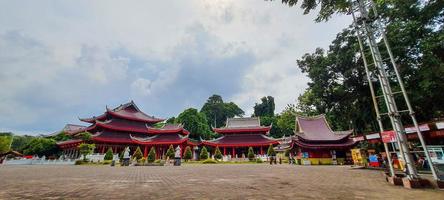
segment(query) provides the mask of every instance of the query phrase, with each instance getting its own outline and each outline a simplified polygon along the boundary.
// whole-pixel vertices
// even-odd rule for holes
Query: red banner
[[[381,138],[384,143],[390,143],[398,141],[396,139],[396,135],[394,131],[385,131],[381,133]]]

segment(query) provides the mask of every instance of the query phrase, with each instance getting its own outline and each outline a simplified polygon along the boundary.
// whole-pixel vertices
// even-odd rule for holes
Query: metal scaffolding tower
[[[437,175],[417,122],[401,77],[397,68],[396,62],[391,50],[385,34],[385,29],[381,23],[381,19],[377,12],[375,4],[372,0],[350,0],[350,11],[353,17],[355,27],[367,77],[377,118],[380,131],[382,133],[384,129],[381,119],[382,113],[379,112],[377,97],[375,95],[372,78],[373,73],[377,76],[382,92],[384,101],[388,111],[387,114],[390,120],[393,130],[395,131],[400,152],[402,158],[406,164],[407,170],[407,176],[410,180],[419,178],[413,162],[412,156],[408,147],[406,134],[401,118],[401,113],[408,113],[410,116],[432,172],[434,179],[439,180]],[[396,77],[396,82],[402,91],[393,92],[390,84],[390,80],[388,76],[388,69],[394,70]],[[394,95],[396,94],[402,94],[407,110],[398,110]],[[379,50],[377,39],[382,40],[388,54],[388,58],[383,58]],[[383,144],[388,157],[391,177],[395,175],[390,156],[387,144]],[[365,47],[369,47],[373,63],[368,65],[365,54]],[[369,68],[372,64],[376,71],[372,73]]]

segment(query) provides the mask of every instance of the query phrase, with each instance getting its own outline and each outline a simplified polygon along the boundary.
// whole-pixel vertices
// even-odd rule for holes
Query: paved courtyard
[[[90,166],[0,166],[0,199],[141,199],[297,199],[444,199],[444,192],[430,189],[410,190],[387,184],[380,171],[362,170],[354,170],[347,166],[295,166],[283,165],[271,166],[264,164],[240,164],[236,165],[186,165],[179,167],[170,166],[160,167],[126,167]]]

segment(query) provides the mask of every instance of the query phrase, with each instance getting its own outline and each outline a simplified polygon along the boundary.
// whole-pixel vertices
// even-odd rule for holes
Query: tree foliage
[[[83,160],[86,161],[86,156],[93,153],[95,148],[95,144],[91,144],[83,143],[79,145],[79,150],[81,155],[83,155]]]
[[[10,149],[11,144],[12,140],[12,135],[3,135],[1,136],[0,137],[0,153],[4,153],[9,151]]]
[[[288,136],[293,135],[295,127],[296,111],[295,106],[292,104],[288,104],[280,114],[277,120],[277,122],[276,124],[281,132],[283,136]]]
[[[256,103],[254,107],[254,116],[262,117],[263,116],[272,117],[274,116],[275,106],[274,98],[271,96],[261,97],[261,103]]]
[[[138,160],[142,158],[143,158],[143,154],[140,147],[138,146],[133,154],[132,158]]]
[[[207,122],[206,118],[204,114],[198,112],[195,108],[189,108],[179,114],[177,118],[177,122],[181,123],[185,126],[183,127],[190,132],[190,136],[189,137],[193,139],[200,139],[200,137],[203,139],[210,139],[211,137],[211,133],[210,128]]]
[[[214,155],[214,157],[217,161],[218,160],[222,159],[223,156],[219,148],[220,147],[216,147]]]
[[[169,159],[173,159],[175,155],[175,151],[173,145],[170,145],[166,153],[166,155]]]
[[[405,1],[378,1],[377,8],[387,26],[386,31],[392,50],[397,62],[398,68],[406,84],[406,88],[417,115],[418,121],[428,121],[444,115],[444,104],[438,103],[444,99],[444,93],[438,91],[444,90],[444,82],[440,81],[444,75],[444,49],[443,40],[444,36],[442,14],[444,7],[444,1],[431,1],[425,2],[417,0],[409,0]],[[304,55],[297,63],[303,73],[307,74],[311,81],[308,88],[303,95],[299,97],[298,108],[312,114],[325,113],[328,120],[334,128],[343,130],[352,128],[359,132],[375,131],[377,128],[368,85],[361,57],[356,37],[353,28],[347,28],[337,35],[327,51],[319,48],[313,53]],[[386,112],[384,101],[380,101],[380,112]],[[377,94],[381,94],[379,84],[374,83]],[[380,48],[383,57],[388,57],[385,48]],[[372,58],[368,55],[367,60],[371,62]],[[384,119],[384,124],[389,124],[388,120]],[[400,89],[394,86],[394,92]],[[383,47],[383,42],[379,41],[380,46]],[[372,79],[376,80],[374,72]],[[391,79],[392,84],[397,80]],[[393,70],[388,73],[394,75]],[[405,108],[404,104],[398,106]]]
[[[61,141],[66,141],[72,139],[72,137],[68,135],[63,131],[58,134],[54,136],[48,137],[52,139],[53,139],[58,142]]]
[[[240,116],[239,117],[244,115],[244,111],[238,107],[235,103],[231,102],[227,103],[224,102],[221,96],[215,94],[208,98],[207,102],[202,107],[200,112],[204,114],[206,116],[207,122],[208,124],[213,126],[214,127],[221,127],[225,125],[226,121],[227,118],[231,118],[236,116]]]
[[[248,148],[248,152],[247,156],[250,161],[254,161],[255,157],[255,155],[252,147],[250,147]]]
[[[274,151],[273,145],[270,144],[270,145],[267,151],[267,155],[270,156],[275,156],[276,154],[275,149]]]
[[[105,160],[112,160],[113,158],[113,151],[111,147],[110,147],[105,154],[104,159]]]
[[[153,163],[155,161],[156,157],[156,152],[154,147],[151,147],[151,148],[148,155],[148,163]]]
[[[300,4],[300,8],[303,9],[303,13],[306,14],[310,13],[311,11],[315,10],[320,6],[319,12],[315,21],[319,22],[322,21],[326,21],[331,18],[332,15],[336,13],[345,14],[348,12],[349,4],[349,0],[294,0],[282,0],[282,3],[286,4],[291,7],[296,6],[299,2]]]
[[[92,134],[88,132],[82,132],[78,134],[77,137],[81,138],[83,141],[87,142],[91,140],[92,138]]]
[[[56,140],[38,137],[31,139],[22,152],[26,155],[33,155],[44,156],[42,155],[48,156],[57,154],[59,151],[59,149],[56,144]]]
[[[202,147],[199,158],[202,160],[208,159],[209,155],[208,156],[208,152],[205,146],[203,147]]]
[[[187,161],[191,159],[192,159],[192,152],[190,146],[188,146],[185,148],[185,152],[183,158],[183,160],[184,158],[186,162]]]

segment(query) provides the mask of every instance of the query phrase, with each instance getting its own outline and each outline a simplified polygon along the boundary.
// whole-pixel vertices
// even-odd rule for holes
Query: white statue
[[[129,147],[126,147],[124,151],[123,158],[125,159],[129,159],[130,158],[130,154],[128,153],[130,152]]]
[[[181,158],[181,150],[180,146],[177,146],[175,150],[175,158]]]

